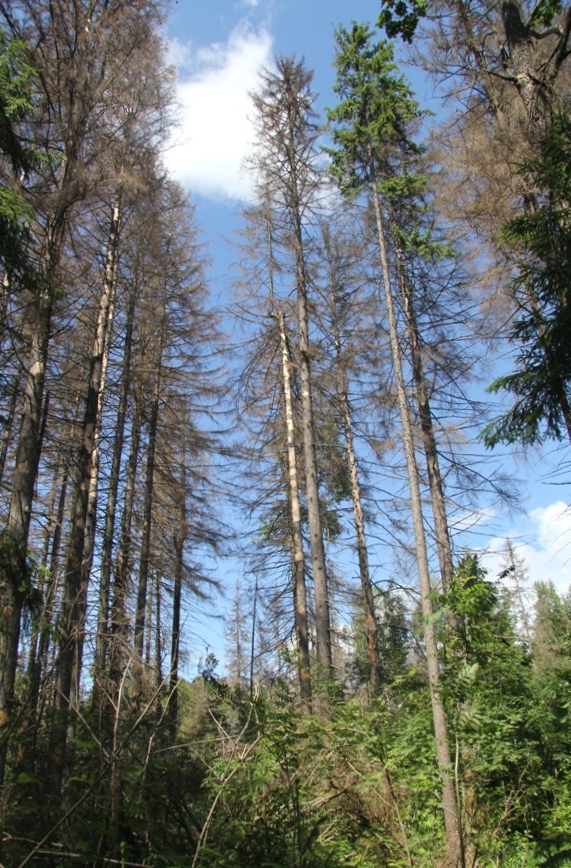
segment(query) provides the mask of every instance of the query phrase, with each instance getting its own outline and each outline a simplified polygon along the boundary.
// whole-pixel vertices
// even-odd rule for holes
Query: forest
[[[531,575],[508,539],[501,573],[491,574],[462,539],[463,522],[493,502],[521,508],[509,465],[491,459],[503,448],[527,454],[547,442],[561,450],[561,496],[567,498],[571,403],[571,5],[553,0],[381,0],[376,22],[341,22],[330,40],[336,82],[325,117],[317,111],[309,60],[277,55],[251,96],[256,139],[245,169],[253,180],[256,201],[242,208],[228,298],[214,302],[207,279],[208,257],[190,198],[166,169],[164,154],[176,121],[175,72],[168,62],[163,28],[170,8],[161,0],[0,0],[0,868],[99,866],[126,868],[564,868],[571,865],[571,599],[543,575]],[[207,610],[224,597],[227,663],[205,654],[195,675],[187,667],[197,607]],[[429,119],[395,59],[406,46],[410,62],[446,90],[446,112]],[[387,554],[383,581],[370,553],[380,539]],[[489,359],[499,360],[496,377],[485,379]]]

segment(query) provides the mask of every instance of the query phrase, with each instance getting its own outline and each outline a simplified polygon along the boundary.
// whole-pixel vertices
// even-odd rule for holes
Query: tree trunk
[[[417,466],[403,374],[400,349],[390,281],[384,228],[377,188],[375,167],[371,158],[370,166],[375,213],[391,348],[407,470],[410,491],[418,573],[422,604],[423,625],[437,758],[442,782],[442,802],[446,834],[446,864],[452,868],[465,865],[461,825],[452,767],[446,719],[439,683],[439,668],[431,592],[431,587]]]
[[[142,532],[137,600],[135,618],[135,653],[140,663],[143,658],[143,646],[145,626],[145,620],[151,537],[153,496],[156,444],[161,378],[162,359],[164,335],[163,323],[161,321],[157,352],[155,382],[150,413],[146,472],[144,494]]]
[[[18,403],[21,397],[21,378],[18,374],[14,379],[12,386],[12,392],[7,416],[4,422],[4,430],[2,438],[2,443],[0,449],[0,484],[3,479],[7,456],[10,443],[13,425]]]
[[[109,231],[104,280],[100,299],[98,318],[91,357],[88,388],[81,437],[78,479],[73,502],[71,530],[66,570],[61,622],[60,656],[58,675],[58,708],[65,713],[78,700],[79,692],[87,600],[88,575],[84,571],[84,550],[90,491],[92,483],[103,386],[109,335],[117,277],[117,265],[121,212],[121,192],[117,192],[113,207]]]
[[[283,309],[279,309],[277,316],[280,335],[282,358],[282,369],[285,411],[288,469],[288,498],[290,515],[294,600],[294,611],[300,693],[303,705],[309,708],[311,701],[311,691],[307,603],[301,517],[296,456],[291,384],[291,363]]]
[[[0,787],[3,783],[8,737],[1,739],[1,730],[8,727],[12,708],[15,700],[14,691],[20,631],[21,612],[28,584],[27,545],[35,483],[39,464],[43,398],[45,374],[51,327],[52,301],[48,297],[40,296],[37,301],[35,322],[26,376],[21,424],[16,454],[16,463],[12,478],[12,487],[7,525],[0,539],[0,614],[1,618],[0,637]]]
[[[178,713],[178,691],[180,648],[180,631],[182,584],[184,565],[184,545],[188,533],[186,511],[186,474],[185,455],[183,450],[181,465],[181,496],[179,525],[173,535],[174,551],[175,555],[174,576],[172,622],[171,653],[169,676],[169,689],[168,712],[172,738],[176,736]]]
[[[155,604],[155,646],[154,650],[155,664],[155,677],[157,690],[161,687],[163,681],[162,676],[162,641],[161,624],[162,582],[162,578],[160,570],[155,570],[155,591],[156,595]]]
[[[378,632],[373,591],[370,577],[365,530],[364,511],[362,505],[361,490],[353,439],[352,418],[348,392],[347,376],[342,355],[342,346],[337,311],[338,281],[333,269],[330,236],[328,229],[324,226],[324,239],[329,268],[330,301],[336,359],[338,387],[338,399],[342,414],[351,490],[363,608],[365,623],[370,688],[374,695],[380,691],[382,675],[382,666],[379,651]]]
[[[125,423],[131,375],[131,354],[136,294],[132,289],[128,305],[119,401],[115,426],[115,434],[106,508],[101,557],[101,572],[98,607],[98,624],[96,641],[94,685],[94,697],[97,704],[98,679],[105,670],[107,653],[109,621],[109,606],[113,544],[122,453],[125,433]]]
[[[126,609],[126,601],[128,594],[131,563],[131,533],[135,488],[141,430],[141,411],[139,401],[136,396],[131,431],[130,448],[125,486],[124,501],[119,545],[115,570],[115,578],[111,611],[111,640],[109,656],[109,676],[113,690],[118,691],[123,671],[126,664],[127,637],[128,619]]]
[[[399,279],[409,338],[413,376],[415,384],[415,395],[418,405],[434,520],[438,556],[443,590],[445,591],[452,581],[454,569],[442,478],[440,468],[428,391],[426,380],[411,286],[408,281],[405,268],[404,258],[400,247],[396,245],[399,274]]]
[[[326,677],[332,674],[332,659],[330,613],[330,606],[320,510],[314,428],[314,420],[310,362],[311,354],[310,350],[306,268],[299,200],[296,183],[294,178],[291,207],[291,214],[294,227],[294,248],[296,263],[296,285],[298,312],[299,346],[299,373],[301,386],[302,424],[304,449],[306,490],[312,567],[314,586],[317,659]],[[292,159],[290,163],[293,168],[296,162]]]

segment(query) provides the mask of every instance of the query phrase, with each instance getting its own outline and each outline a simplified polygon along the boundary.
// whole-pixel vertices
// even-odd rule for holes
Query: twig
[[[239,762],[222,783],[214,799],[198,840],[196,849],[191,868],[195,868],[196,863],[201,849],[206,841],[210,824],[219,800],[225,787],[230,781],[235,774],[241,767],[262,737],[262,733],[259,733],[255,740],[246,747],[239,758]]]
[[[51,837],[83,803],[91,794],[108,772],[119,753],[123,748],[141,723],[162,689],[165,682],[163,682],[156,690],[146,707],[141,713],[125,737],[123,741],[113,752],[105,763],[102,769],[85,792],[64,814],[44,837],[30,852],[18,866],[18,868],[24,868],[39,851],[49,840]]]

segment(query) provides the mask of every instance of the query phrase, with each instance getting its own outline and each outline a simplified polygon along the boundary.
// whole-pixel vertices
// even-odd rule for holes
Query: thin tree
[[[382,663],[379,651],[378,631],[373,588],[370,575],[368,553],[365,529],[365,516],[363,507],[360,481],[354,442],[353,419],[349,394],[349,384],[347,367],[343,349],[344,337],[341,330],[340,309],[350,305],[348,289],[344,286],[343,263],[341,245],[345,246],[345,238],[332,235],[328,223],[322,225],[323,244],[329,289],[330,317],[337,380],[336,401],[339,406],[341,421],[344,432],[347,461],[350,479],[351,493],[361,588],[362,607],[364,612],[370,687],[373,694],[378,693],[381,685],[382,673]]]

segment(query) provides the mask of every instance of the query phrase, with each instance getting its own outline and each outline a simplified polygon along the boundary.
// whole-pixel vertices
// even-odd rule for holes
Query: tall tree
[[[338,51],[336,56],[337,78],[335,89],[342,99],[339,105],[329,112],[329,119],[336,124],[333,135],[338,150],[331,149],[333,173],[338,177],[345,192],[354,196],[365,189],[373,200],[388,326],[410,493],[417,565],[420,588],[436,750],[442,783],[442,802],[446,832],[446,859],[450,866],[464,865],[464,851],[459,807],[451,767],[451,758],[446,717],[440,687],[438,653],[433,615],[432,592],[414,442],[404,379],[389,260],[390,221],[387,217],[386,203],[381,200],[382,182],[390,178],[391,161],[414,148],[409,137],[410,126],[418,116],[418,106],[402,78],[396,76],[391,46],[386,43],[371,44],[372,33],[363,25],[354,24],[351,31],[340,29],[337,34]]]
[[[315,166],[315,147],[318,132],[313,113],[312,74],[292,58],[276,58],[276,73],[268,72],[263,73],[261,91],[252,95],[256,114],[257,148],[253,161],[261,191],[269,197],[270,205],[281,231],[280,243],[289,253],[292,263],[292,277],[297,295],[299,371],[301,387],[305,473],[311,557],[314,587],[317,659],[327,676],[332,669],[330,606],[318,488],[318,475],[315,450],[315,428],[313,404],[309,310],[310,277],[307,244],[307,223],[319,181]]]

